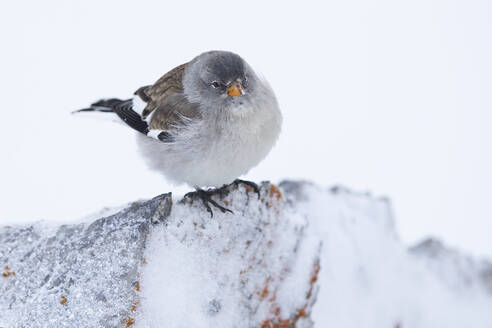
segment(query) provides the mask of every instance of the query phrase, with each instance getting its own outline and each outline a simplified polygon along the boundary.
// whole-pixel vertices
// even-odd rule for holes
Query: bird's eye
[[[213,88],[219,88],[221,85],[221,83],[217,81],[213,81],[211,85],[212,85]]]

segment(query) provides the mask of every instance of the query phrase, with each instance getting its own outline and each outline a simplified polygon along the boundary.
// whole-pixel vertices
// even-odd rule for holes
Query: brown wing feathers
[[[173,134],[176,128],[187,124],[192,119],[200,118],[199,104],[194,103],[190,103],[184,93],[182,82],[184,71],[187,64],[183,64],[168,72],[153,85],[141,87],[134,93],[139,97],[147,104],[141,115],[134,111],[132,99],[122,100],[114,98],[110,99],[103,99],[93,104],[88,108],[82,109],[75,112],[93,111],[104,112],[114,112],[127,124],[134,129],[146,135],[164,142],[172,142],[174,139]],[[157,136],[150,130],[162,130]],[[153,115],[148,123],[146,119],[151,114]]]
[[[142,118],[145,119],[160,105],[167,96],[177,93],[183,93],[183,87],[182,82],[183,76],[187,63],[185,63],[173,69],[160,78],[156,83],[151,86],[146,86],[139,89],[135,92],[143,101],[148,102],[142,113]]]

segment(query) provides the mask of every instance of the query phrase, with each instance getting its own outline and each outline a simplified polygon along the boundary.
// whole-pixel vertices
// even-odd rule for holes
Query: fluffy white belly
[[[161,172],[169,181],[177,184],[184,183],[198,187],[213,186],[218,187],[231,182],[240,176],[245,174],[265,157],[274,145],[280,132],[281,119],[279,111],[273,111],[257,117],[245,120],[239,119],[229,122],[227,126],[219,129],[215,126],[206,126],[199,124],[179,133],[174,143],[165,143],[140,135],[137,140],[141,152],[150,168]]]

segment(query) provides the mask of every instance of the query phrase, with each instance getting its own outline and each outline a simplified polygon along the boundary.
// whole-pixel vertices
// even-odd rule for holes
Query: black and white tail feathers
[[[173,140],[172,136],[166,131],[160,131],[150,130],[147,121],[143,120],[140,114],[133,110],[133,99],[122,100],[115,98],[110,98],[108,99],[102,99],[90,105],[90,107],[74,111],[73,113],[86,112],[97,112],[114,113],[129,126],[135,130],[143,134],[163,142],[172,142]]]
[[[108,99],[102,99],[90,105],[90,107],[74,111],[74,113],[81,112],[88,112],[92,111],[105,112],[113,112],[113,108],[117,105],[129,100],[122,100],[115,98],[112,98]]]
[[[92,104],[89,108],[85,108],[75,112],[113,112],[117,114],[125,123],[134,129],[146,135],[149,133],[149,128],[147,122],[143,120],[139,114],[133,110],[133,103],[132,99],[122,100],[115,98],[108,99],[103,99],[96,102]]]

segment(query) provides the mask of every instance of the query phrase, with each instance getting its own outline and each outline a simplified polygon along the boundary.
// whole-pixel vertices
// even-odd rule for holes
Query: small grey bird
[[[123,100],[115,99],[103,99],[80,111],[95,111],[116,113],[127,125],[138,131],[138,145],[150,168],[160,172],[172,183],[186,183],[196,188],[196,192],[188,193],[186,197],[199,197],[212,216],[209,203],[224,212],[229,210],[221,206],[211,199],[211,195],[222,192],[220,188],[203,191],[202,187],[218,187],[231,183],[246,183],[257,191],[257,187],[254,183],[237,179],[259,163],[269,152],[278,138],[281,128],[282,118],[275,95],[266,81],[257,76],[251,67],[239,56],[231,52],[219,51],[210,51],[199,55],[192,60],[171,70],[152,85],[139,88],[132,99]]]

